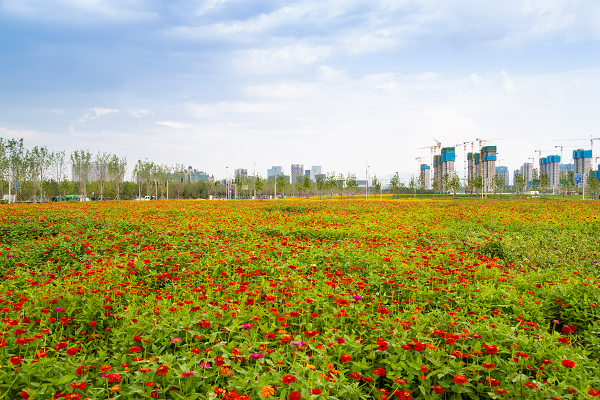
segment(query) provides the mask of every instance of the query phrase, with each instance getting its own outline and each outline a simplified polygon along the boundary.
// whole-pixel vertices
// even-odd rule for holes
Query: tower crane
[[[565,146],[561,144],[560,146],[555,146],[555,148],[560,148],[561,150],[561,156],[560,173],[561,178],[563,174],[563,162],[564,164],[563,155],[563,150],[564,148],[575,147],[579,147],[577,146]],[[569,140],[571,139],[566,139]]]
[[[437,142],[437,145],[424,147],[418,148],[421,149],[431,149],[431,166],[433,169],[434,161],[434,154],[438,154],[437,153],[436,149],[439,149],[441,152],[441,142],[436,139],[432,139]]]

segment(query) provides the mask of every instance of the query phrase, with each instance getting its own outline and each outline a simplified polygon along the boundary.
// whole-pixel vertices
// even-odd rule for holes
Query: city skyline
[[[222,155],[223,148],[243,168],[259,170],[300,161],[307,165],[322,165],[339,172],[355,171],[359,175],[368,160],[373,175],[388,175],[398,171],[405,179],[420,172],[414,157],[428,158],[430,152],[416,148],[435,145],[434,137],[448,147],[478,138],[496,139],[503,162],[512,170],[540,150],[553,155],[560,140],[596,136],[600,85],[600,9],[594,1],[503,2],[484,6],[473,0],[387,2],[383,0],[345,2],[300,0],[292,3],[277,0],[265,3],[213,0],[157,2],[1,0],[0,5],[1,61],[0,137],[26,139],[28,146],[47,144],[51,150],[89,150],[127,155],[129,160],[146,159],[171,166],[181,160],[198,163],[216,175],[224,175],[229,162]],[[586,142],[563,142],[567,145],[586,147]]]

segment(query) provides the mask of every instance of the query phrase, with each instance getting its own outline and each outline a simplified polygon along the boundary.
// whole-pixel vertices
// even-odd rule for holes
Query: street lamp
[[[254,171],[253,175],[254,179],[253,178],[254,182],[254,198],[256,201],[256,163],[254,163]]]
[[[229,199],[229,188],[228,171],[228,166],[226,166],[226,199]]]
[[[368,160],[366,163],[366,177],[365,194],[365,199],[368,199],[368,166]]]

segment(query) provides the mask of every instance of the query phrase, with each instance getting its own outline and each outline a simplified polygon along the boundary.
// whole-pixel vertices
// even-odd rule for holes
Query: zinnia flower
[[[453,381],[456,384],[463,385],[469,381],[463,376],[458,374],[454,376]]]
[[[264,354],[260,353],[251,353],[250,356],[250,358],[257,360],[263,358],[264,356]]]
[[[263,397],[266,398],[270,397],[270,396],[274,395],[275,391],[273,387],[269,385],[266,385],[262,387],[260,391]]]
[[[184,371],[182,374],[183,377],[190,377],[194,375],[194,372],[192,371]]]
[[[563,360],[562,361],[562,365],[567,368],[573,368],[575,366],[575,362],[571,360],[565,359]]]

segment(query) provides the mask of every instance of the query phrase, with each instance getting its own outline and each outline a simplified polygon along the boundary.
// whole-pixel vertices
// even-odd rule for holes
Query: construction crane
[[[433,146],[429,146],[420,148],[421,149],[431,149],[431,165],[433,168],[434,160],[434,154],[437,154],[436,148],[441,150],[441,142],[436,139],[432,139],[437,142],[437,145]]]
[[[575,147],[579,147],[577,146],[565,146],[561,144],[560,146],[555,146],[555,148],[560,148],[561,150],[561,155],[560,172],[561,177],[563,174],[563,162],[564,164],[563,155],[563,150],[564,148]],[[569,140],[571,139],[566,139]]]
[[[586,140],[590,140],[590,149],[592,152],[592,159],[593,157],[593,144],[595,140],[600,140],[600,138],[593,138],[591,134],[590,137],[591,138],[577,139],[565,139],[555,140],[558,141],[577,141]],[[574,147],[579,147],[577,146],[571,146]]]
[[[463,146],[464,148],[464,178],[463,178],[466,182],[467,178],[467,144],[469,144],[470,143],[473,148],[473,142],[465,142],[457,144],[454,146]]]

